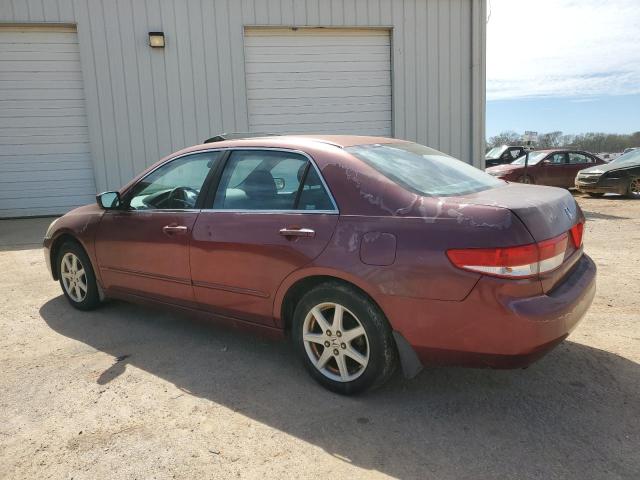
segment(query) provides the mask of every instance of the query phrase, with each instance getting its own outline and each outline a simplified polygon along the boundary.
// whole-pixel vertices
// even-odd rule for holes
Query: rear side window
[[[324,211],[334,210],[333,204],[316,170],[313,166],[309,165],[304,183],[301,189],[297,208],[301,210],[326,210]]]
[[[346,150],[404,188],[420,195],[433,196],[445,196],[462,195],[504,185],[503,181],[499,180],[472,166],[431,148],[410,142],[401,143],[363,145],[346,148]]]

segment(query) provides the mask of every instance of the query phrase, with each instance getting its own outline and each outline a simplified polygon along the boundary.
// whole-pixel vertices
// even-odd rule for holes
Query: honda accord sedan
[[[606,164],[603,160],[589,153],[581,151],[557,150],[542,150],[529,153],[528,162],[525,155],[510,163],[487,168],[486,172],[495,177],[512,182],[529,183],[567,188],[573,188],[576,176],[581,170],[597,165]]]
[[[375,137],[335,136],[275,136],[221,141],[188,148],[164,158],[119,190],[98,195],[96,204],[78,208],[53,222],[45,235],[44,250],[48,266],[71,305],[82,310],[94,309],[106,298],[142,301],[191,312],[219,322],[277,337],[290,336],[304,365],[316,380],[333,391],[349,395],[383,384],[400,364],[406,376],[413,376],[425,365],[443,364],[482,367],[520,367],[528,365],[567,337],[589,307],[595,292],[596,266],[583,251],[583,213],[567,190],[542,186],[509,184],[436,150],[407,141]]]

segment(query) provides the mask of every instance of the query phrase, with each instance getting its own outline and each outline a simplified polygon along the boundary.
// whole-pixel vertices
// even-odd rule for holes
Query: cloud
[[[640,0],[490,0],[491,10],[487,39],[487,100],[539,97],[580,97],[636,94],[640,93]]]

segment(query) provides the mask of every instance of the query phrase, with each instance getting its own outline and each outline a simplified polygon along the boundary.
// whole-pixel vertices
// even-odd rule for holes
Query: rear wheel
[[[75,242],[65,242],[58,251],[57,260],[57,264],[59,281],[65,296],[72,306],[81,310],[90,310],[98,306],[100,302],[99,294],[95,276],[91,263],[83,248]]]
[[[293,322],[293,338],[300,356],[311,376],[328,389],[341,394],[354,394],[383,384],[392,376],[397,364],[397,353],[391,330],[384,315],[376,305],[358,291],[348,286],[336,283],[327,283],[312,289],[300,300],[295,310]]]
[[[630,198],[640,198],[640,178],[636,177],[637,178],[631,178],[628,188],[627,192],[627,196]]]
[[[605,193],[588,192],[586,193],[591,197],[595,198],[599,198],[603,196],[604,194]]]
[[[534,183],[533,179],[529,176],[527,175],[525,175],[518,178],[518,183],[528,184],[532,184]]]

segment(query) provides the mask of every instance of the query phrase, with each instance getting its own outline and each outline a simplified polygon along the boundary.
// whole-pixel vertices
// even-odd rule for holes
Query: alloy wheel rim
[[[350,382],[361,376],[365,371],[369,361],[370,351],[368,338],[362,324],[356,316],[342,305],[331,302],[325,302],[315,306],[308,312],[303,325],[303,340],[306,353],[317,370],[329,379],[340,382]]]
[[[634,180],[631,180],[630,189],[631,194],[635,196],[640,196],[640,180],[636,179],[632,179]]]
[[[88,288],[87,283],[86,273],[80,260],[75,254],[68,252],[63,256],[60,267],[61,277],[65,291],[74,302],[82,302],[86,297]]]

